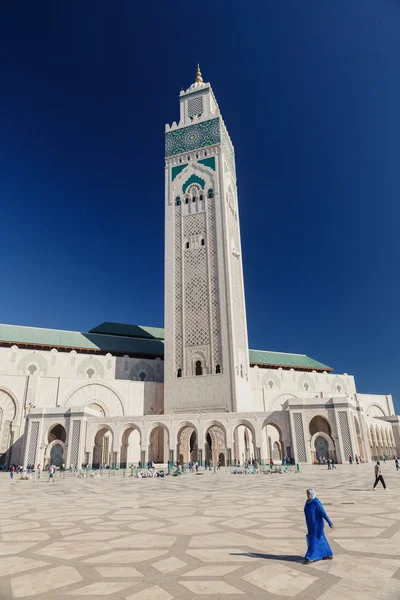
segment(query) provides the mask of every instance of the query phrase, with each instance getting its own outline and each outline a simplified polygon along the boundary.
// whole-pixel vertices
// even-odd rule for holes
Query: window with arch
[[[181,200],[179,196],[177,196],[175,200],[175,202],[176,206],[180,206],[181,204]]]
[[[207,193],[207,197],[209,198],[213,198],[214,196],[213,190],[211,189],[209,189]]]
[[[203,201],[204,197],[202,194],[199,196],[199,200],[202,201]]]
[[[219,364],[217,364],[216,367],[216,374],[220,374],[221,372],[221,368]]]
[[[141,381],[145,381],[146,379],[146,373],[142,371],[142,372],[139,373],[139,377]]]
[[[92,377],[96,374],[95,373],[94,369],[90,368],[86,371],[86,373],[88,378],[94,378]]]
[[[303,387],[305,391],[308,391],[310,386],[309,385],[307,382],[305,383],[304,383]]]
[[[243,367],[241,363],[240,368],[240,375],[242,379],[243,377]]]
[[[192,202],[195,202],[196,200],[196,196],[193,196],[192,198]]]
[[[177,376],[178,378],[182,377],[182,370],[180,367],[177,372]]]
[[[189,200],[186,196],[185,200],[185,204],[188,204]]]
[[[34,365],[30,365],[28,369],[28,371],[30,375],[34,375],[37,371],[37,367]]]
[[[274,386],[274,381],[270,379],[267,384],[270,389],[272,389]]]
[[[204,246],[205,245],[205,241],[203,237],[201,240],[201,246]]]
[[[200,360],[197,360],[195,366],[195,372],[196,376],[201,375],[202,375],[203,370],[202,368],[202,364]]]
[[[343,388],[339,385],[337,385],[336,388],[337,392],[340,393],[341,393],[342,389]]]
[[[190,246],[189,242],[185,242],[187,243],[185,245],[188,250]]]

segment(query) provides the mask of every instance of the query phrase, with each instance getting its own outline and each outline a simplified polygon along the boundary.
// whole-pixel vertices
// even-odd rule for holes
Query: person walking
[[[334,460],[332,457],[331,462],[331,469],[333,469],[331,470],[336,469],[335,462],[334,464]]]
[[[379,481],[382,483],[384,489],[386,490],[386,485],[384,479],[382,475],[381,469],[380,462],[378,461],[375,466],[375,482],[373,486],[373,489],[374,491]]]
[[[53,464],[51,464],[49,468],[49,477],[48,481],[50,481],[50,478],[54,483],[55,481],[54,476],[55,468]]]
[[[399,465],[399,461],[398,458],[395,458],[396,471],[398,471],[400,467]]]
[[[313,489],[310,488],[306,490],[307,498],[304,509],[305,517],[308,533],[306,537],[307,541],[307,551],[305,557],[304,564],[310,564],[318,560],[333,559],[333,553],[325,536],[324,531],[324,519],[332,530],[334,527],[323,506]]]
[[[37,475],[38,473],[37,478],[40,479],[41,477],[41,464],[40,462],[37,466]]]
[[[13,464],[11,467],[10,474],[10,478],[13,479],[14,477],[15,468]]]
[[[328,470],[331,470],[331,462],[329,458],[328,457],[327,462]]]

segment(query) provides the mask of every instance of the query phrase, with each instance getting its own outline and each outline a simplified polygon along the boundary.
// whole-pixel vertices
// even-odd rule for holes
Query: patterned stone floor
[[[231,475],[222,471],[216,474],[188,475],[177,478],[142,480],[119,476],[99,479],[78,479],[72,475],[52,483],[45,478],[40,481],[10,481],[8,474],[0,474],[0,598],[81,599],[119,598],[130,600],[160,600],[206,598],[247,599],[348,600],[398,600],[400,596],[400,514],[399,510],[400,472],[396,473],[393,461],[382,466],[388,489],[372,491],[373,465],[340,466],[331,473],[326,468],[306,466],[300,474],[260,476]],[[305,549],[305,526],[303,512],[305,489],[308,485],[315,488],[336,527],[327,533],[336,557],[307,567],[301,564]]]

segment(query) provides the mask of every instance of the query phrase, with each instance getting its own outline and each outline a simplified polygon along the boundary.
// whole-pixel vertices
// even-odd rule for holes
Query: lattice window
[[[302,413],[294,413],[293,416],[295,439],[297,450],[297,458],[299,463],[307,462],[307,456],[304,435]]]
[[[189,118],[193,118],[195,116],[200,116],[203,112],[203,96],[198,96],[188,100],[188,116]]]
[[[27,460],[27,464],[31,465],[35,465],[36,452],[38,439],[39,429],[39,422],[31,422],[31,431],[30,436],[28,453]]]
[[[220,310],[218,276],[218,268],[217,245],[215,221],[215,203],[211,200],[207,200],[207,230],[208,240],[209,262],[210,295],[211,303],[212,346],[213,362],[220,365],[222,364],[221,334]]]
[[[80,438],[81,422],[76,420],[73,423],[72,428],[71,449],[70,460],[70,464],[74,465],[78,464]]]
[[[181,213],[179,208],[176,208],[174,224],[175,234],[175,272],[174,276],[175,282],[175,359],[176,371],[183,363],[183,337],[182,326],[183,322],[182,305],[182,250]]]
[[[348,418],[347,412],[343,411],[339,411],[338,414],[341,435],[344,455],[344,460],[348,460],[349,456],[354,456],[353,451],[351,440]]]
[[[207,255],[205,247],[199,247],[192,250],[184,255],[184,296],[185,300],[184,304],[185,318],[185,346],[195,346],[209,344],[209,321],[208,298]],[[199,236],[205,234],[205,213],[198,213],[184,217],[184,230],[183,234],[185,238],[192,236]]]

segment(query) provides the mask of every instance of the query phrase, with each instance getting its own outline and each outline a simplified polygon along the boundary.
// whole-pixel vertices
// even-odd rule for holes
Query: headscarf
[[[310,502],[315,499],[316,495],[316,493],[312,488],[308,488],[306,491],[311,495],[311,499],[307,498],[307,502]]]

